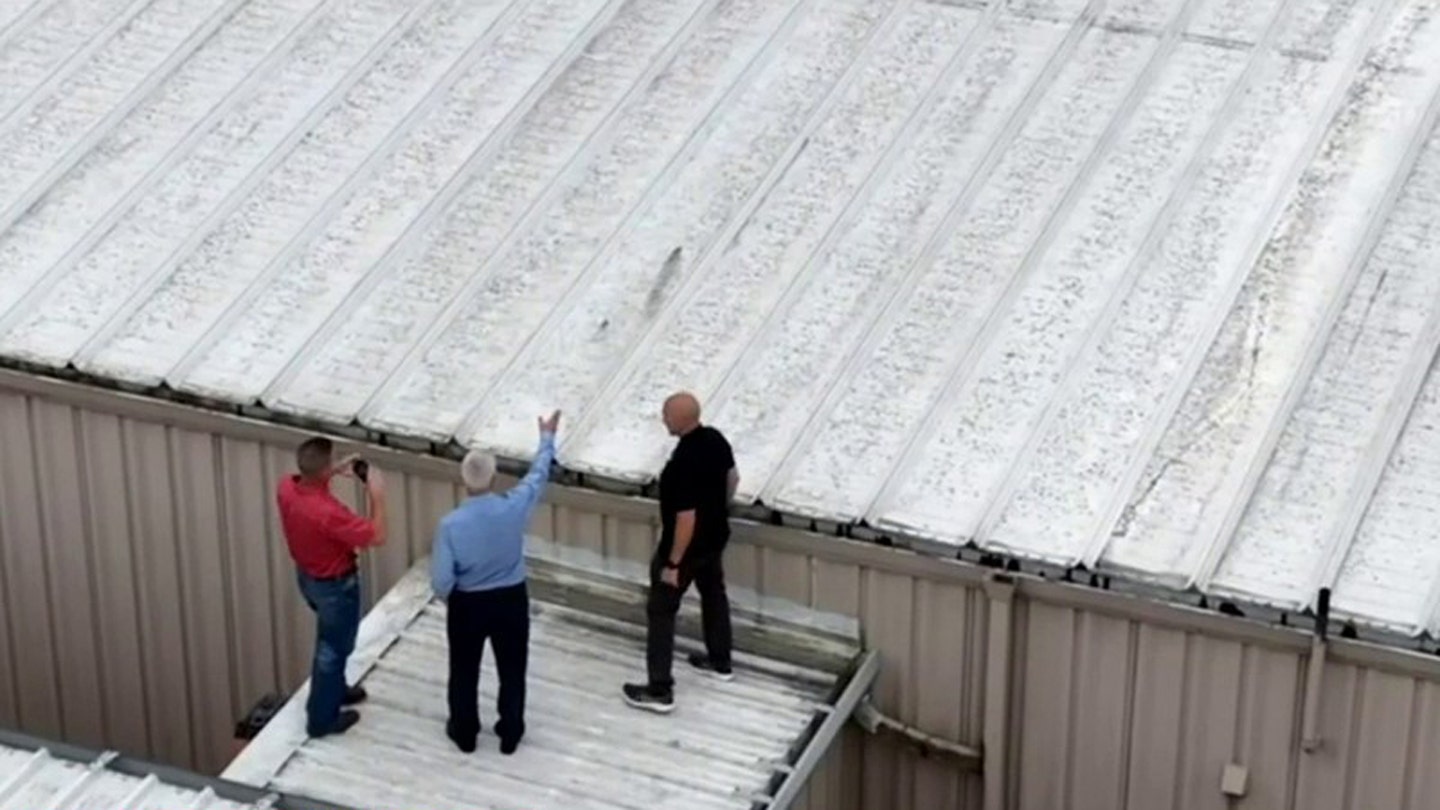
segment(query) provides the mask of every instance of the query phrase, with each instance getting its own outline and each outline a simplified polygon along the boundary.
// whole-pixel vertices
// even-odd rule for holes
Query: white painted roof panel
[[[650,481],[671,446],[655,415],[665,392],[691,386],[738,448],[743,497],[790,515],[844,522],[1292,610],[1305,609],[1329,585],[1337,610],[1366,624],[1411,635],[1440,624],[1422,467],[1432,442],[1426,407],[1438,334],[1431,220],[1438,187],[1428,167],[1440,78],[1440,11],[1431,0],[423,0],[43,0],[0,8],[0,248],[0,357],[429,441],[479,444],[522,459],[531,451],[534,413],[559,406],[569,414],[560,457],[570,469],[635,482]]]

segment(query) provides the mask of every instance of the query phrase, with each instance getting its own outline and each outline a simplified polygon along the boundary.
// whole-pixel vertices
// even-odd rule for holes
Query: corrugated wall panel
[[[786,551],[758,548],[759,574],[759,593],[807,606],[812,604],[812,586],[811,559],[807,556]]]
[[[240,619],[232,614],[230,594],[234,584],[229,577],[223,527],[224,516],[220,491],[219,438],[178,430],[168,433],[172,461],[171,472],[182,587],[181,610],[184,616],[187,674],[192,685],[189,721],[196,737],[196,766],[211,772],[223,764],[226,748],[220,743],[228,738],[237,707],[244,698],[239,695],[235,662],[231,660],[233,624]]]
[[[1361,673],[1360,701],[1363,711],[1355,724],[1353,773],[1351,805],[1376,810],[1404,810],[1407,769],[1407,749],[1411,743],[1411,726],[1418,718],[1415,709],[1416,682],[1411,678],[1403,678],[1371,670]]]
[[[1298,654],[1244,645],[1239,706],[1225,706],[1232,714],[1237,715],[1238,735],[1232,755],[1233,761],[1246,765],[1250,772],[1249,791],[1241,807],[1258,810],[1274,807],[1294,807],[1298,810],[1309,810],[1309,806],[1295,803],[1291,778],[1294,768],[1302,702],[1300,688],[1303,677],[1302,659]],[[1201,789],[1206,792],[1218,792],[1220,770],[1210,772],[1208,785],[1202,781]]]
[[[107,738],[101,696],[100,658],[94,654],[98,631],[95,617],[92,540],[87,529],[83,496],[78,482],[82,481],[77,411],[63,405],[36,401],[31,415],[37,435],[35,465],[41,513],[41,534],[47,540],[49,582],[54,633],[61,641],[56,648],[57,675],[65,737],[85,746],[99,745]],[[89,644],[63,643],[68,639],[87,639]]]
[[[1016,633],[1016,643],[1021,645],[1018,673],[1018,692],[1012,709],[1018,718],[1012,732],[1019,741],[1019,756],[1015,764],[1018,782],[1015,806],[1021,810],[1050,810],[1067,807],[1069,754],[1072,736],[1078,736],[1073,728],[1070,708],[1074,687],[1077,633],[1075,613],[1072,609],[1030,603],[1022,604],[1020,613],[1023,632]]]
[[[861,597],[860,618],[865,646],[880,651],[881,667],[873,692],[875,701],[902,721],[913,722],[914,695],[911,687],[913,672],[908,665],[915,650],[913,607],[915,586],[913,578],[866,569],[861,575]],[[914,790],[914,760],[900,756],[900,747],[890,737],[883,737],[866,744],[863,760],[863,807],[912,807]]]
[[[145,672],[146,704],[152,756],[166,763],[189,764],[197,761],[188,707],[194,705],[186,658],[176,641],[186,637],[178,538],[166,427],[128,420],[122,425],[134,518],[140,621],[141,661]]]
[[[1177,788],[1177,807],[1186,810],[1222,810],[1228,806],[1218,787],[1224,766],[1232,760],[1238,734],[1238,703],[1244,647],[1236,643],[1187,634],[1186,658],[1183,682],[1182,723],[1173,730],[1180,738],[1180,778]]]
[[[973,730],[967,728],[965,713],[968,698],[977,685],[966,664],[975,657],[969,651],[984,648],[970,643],[972,591],[938,583],[920,581],[915,584],[914,631],[915,646],[908,668],[911,674],[906,688],[913,696],[913,721],[920,727],[945,739],[973,739]],[[923,758],[916,765],[913,807],[959,807],[962,791],[961,776],[950,761]]]
[[[151,747],[147,726],[145,687],[137,591],[141,580],[135,566],[135,531],[130,499],[132,488],[114,485],[127,479],[126,450],[121,421],[113,416],[83,411],[77,412],[85,457],[81,472],[81,505],[91,541],[93,591],[98,645],[96,650],[102,676],[105,741],[123,750],[148,751]]]
[[[17,715],[18,726],[51,739],[63,735],[59,693],[54,672],[57,639],[47,573],[47,549],[42,530],[42,511],[34,461],[35,432],[30,422],[30,400],[20,397],[4,396],[0,398],[0,427],[4,436],[4,452],[0,454],[0,541],[0,550],[4,556],[4,582],[7,592],[6,603],[16,608],[7,618],[19,668],[14,678],[20,697]]]
[[[218,534],[224,549],[228,584],[227,599],[233,619],[229,636],[236,697],[239,701],[265,693],[269,686],[280,681],[277,651],[277,632],[283,626],[276,621],[275,599],[285,582],[276,582],[269,562],[267,525],[274,510],[273,493],[265,489],[264,449],[255,443],[222,438],[219,442],[219,499],[222,512]]]
[[[1074,742],[1084,742],[1070,745],[1067,766],[1068,807],[1078,810],[1107,810],[1124,807],[1129,749],[1128,721],[1133,690],[1135,626],[1130,622],[1091,613],[1079,613],[1076,618],[1078,638],[1073,648],[1075,672],[1072,678],[1068,709]]]
[[[1138,631],[1136,658],[1141,664],[1136,670],[1129,728],[1131,739],[1131,754],[1127,777],[1125,806],[1129,810],[1175,807],[1181,775],[1181,752],[1184,741],[1182,737],[1187,638],[1183,632],[1141,626]]]
[[[1435,797],[1440,796],[1440,769],[1434,766],[1440,759],[1440,684],[1427,682],[1417,682],[1414,719],[1411,724],[1406,760],[1407,774],[1405,779],[1404,810],[1424,810],[1434,806]]]

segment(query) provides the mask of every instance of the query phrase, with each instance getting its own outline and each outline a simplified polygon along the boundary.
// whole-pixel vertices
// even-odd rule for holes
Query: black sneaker
[[[466,736],[461,736],[456,734],[452,722],[447,720],[445,728],[446,734],[462,753],[470,754],[476,750],[477,744],[476,739],[478,735],[474,734]]]
[[[667,714],[673,711],[674,707],[673,692],[656,692],[644,684],[625,684],[622,691],[625,702],[631,707],[662,714]]]
[[[689,654],[688,661],[693,668],[721,681],[730,682],[734,680],[735,676],[732,668],[728,667],[722,669],[714,665],[706,654],[697,652]]]
[[[362,687],[357,685],[348,687],[342,701],[342,705],[353,705],[365,701],[368,696],[367,691]]]
[[[360,717],[359,712],[352,710],[345,710],[340,712],[335,723],[328,729],[317,732],[313,731],[308,732],[310,736],[316,738],[339,734],[342,734],[359,722]]]
[[[518,748],[520,741],[517,737],[510,739],[502,739],[500,742],[500,752],[504,755],[512,755]]]

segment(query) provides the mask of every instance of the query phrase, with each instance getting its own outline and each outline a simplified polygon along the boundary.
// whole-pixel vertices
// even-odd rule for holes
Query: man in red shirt
[[[307,711],[307,733],[315,737],[343,732],[359,721],[359,713],[341,706],[356,704],[366,697],[360,686],[346,688],[345,665],[354,647],[360,619],[360,591],[356,553],[361,549],[382,545],[386,538],[384,485],[380,473],[351,456],[333,464],[333,442],[320,436],[303,441],[297,452],[298,474],[287,476],[278,484],[277,497],[280,518],[289,551],[296,565],[300,592],[317,617],[317,634]],[[330,480],[337,475],[352,475],[358,472],[365,483],[369,504],[369,519],[354,513],[330,493]]]

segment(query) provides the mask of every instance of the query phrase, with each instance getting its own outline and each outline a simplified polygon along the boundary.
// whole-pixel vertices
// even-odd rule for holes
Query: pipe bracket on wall
[[[868,695],[856,707],[853,718],[867,733],[876,734],[883,731],[892,733],[904,739],[915,747],[925,756],[942,754],[958,759],[963,767],[969,770],[978,770],[983,758],[979,749],[939,737],[887,716],[878,710]]]
[[[1306,753],[1314,753],[1322,747],[1323,741],[1319,727],[1320,702],[1323,689],[1323,677],[1327,650],[1330,600],[1330,588],[1321,588],[1317,599],[1315,617],[1315,631],[1307,664],[1305,695],[1302,722],[1301,746]]]

